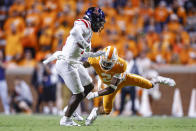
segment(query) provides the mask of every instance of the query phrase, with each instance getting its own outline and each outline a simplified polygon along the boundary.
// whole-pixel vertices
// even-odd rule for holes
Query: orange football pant
[[[103,105],[105,113],[108,114],[111,112],[113,105],[114,100],[116,95],[119,90],[126,86],[138,86],[142,88],[149,89],[153,87],[152,83],[150,83],[152,82],[138,75],[128,73],[127,75],[126,73],[125,79],[120,83],[115,91],[111,94],[103,96]]]

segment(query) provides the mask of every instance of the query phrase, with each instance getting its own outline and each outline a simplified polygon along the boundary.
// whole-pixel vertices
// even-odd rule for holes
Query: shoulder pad
[[[90,22],[84,19],[78,19],[73,23],[76,24],[82,24],[86,26],[86,28],[90,28]]]

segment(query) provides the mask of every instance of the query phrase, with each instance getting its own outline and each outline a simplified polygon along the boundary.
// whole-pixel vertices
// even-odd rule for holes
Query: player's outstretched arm
[[[97,92],[91,92],[88,94],[86,98],[88,99],[92,99],[96,97],[101,96],[108,95],[112,93],[116,90],[119,83],[120,83],[120,79],[121,78],[117,77],[114,76],[111,81],[111,83],[108,87]]]
[[[85,57],[96,57],[100,56],[105,55],[105,52],[101,50],[100,50],[96,52],[84,52],[82,56]]]
[[[110,87],[108,87],[97,92],[91,92],[85,97],[89,100],[100,96],[108,95],[114,92],[116,90],[114,89],[113,88],[109,86]]]

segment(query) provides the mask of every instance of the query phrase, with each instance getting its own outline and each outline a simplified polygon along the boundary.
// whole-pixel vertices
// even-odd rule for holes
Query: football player
[[[113,46],[109,46],[104,49],[105,54],[106,55],[93,58],[92,57],[88,58],[88,61],[83,64],[86,67],[92,66],[95,70],[96,72],[99,76],[103,84],[104,83],[106,87],[106,88],[96,92],[91,92],[87,95],[87,99],[92,99],[99,96],[103,96],[103,105],[104,111],[101,113],[108,114],[111,112],[113,106],[113,102],[116,95],[119,90],[124,87],[129,86],[138,86],[147,89],[154,88],[152,87],[156,84],[164,84],[170,86],[175,86],[175,81],[172,79],[164,77],[159,76],[150,80],[148,80],[138,75],[127,73],[125,72],[127,67],[127,65],[126,61],[119,57],[118,56],[116,48],[113,47]],[[90,124],[95,120],[97,116],[97,112],[98,108],[94,108],[91,112],[86,121],[86,125]]]
[[[70,90],[72,93],[72,95],[66,108],[65,115],[61,118],[60,123],[60,125],[65,126],[81,126],[72,120],[71,116],[76,117],[78,116],[79,120],[80,120],[84,119],[80,117],[74,112],[83,98],[91,91],[94,87],[92,83],[92,80],[85,68],[81,65],[80,59],[83,57],[95,57],[103,55],[104,53],[103,51],[99,51],[94,53],[93,52],[89,52],[91,48],[91,41],[92,33],[95,32],[99,32],[103,29],[105,21],[105,16],[103,11],[99,8],[95,7],[91,7],[86,11],[84,16],[83,19],[79,19],[74,22],[74,25],[70,32],[70,34],[67,39],[62,51],[58,51],[56,52],[44,61],[43,63],[46,64],[56,59],[57,59],[56,64],[56,68],[57,72],[63,79],[66,85]]]

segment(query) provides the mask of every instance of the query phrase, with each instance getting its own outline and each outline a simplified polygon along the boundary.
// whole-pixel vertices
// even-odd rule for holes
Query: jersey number
[[[111,80],[111,74],[101,73],[102,78],[103,76],[103,81],[106,82],[110,82]]]

